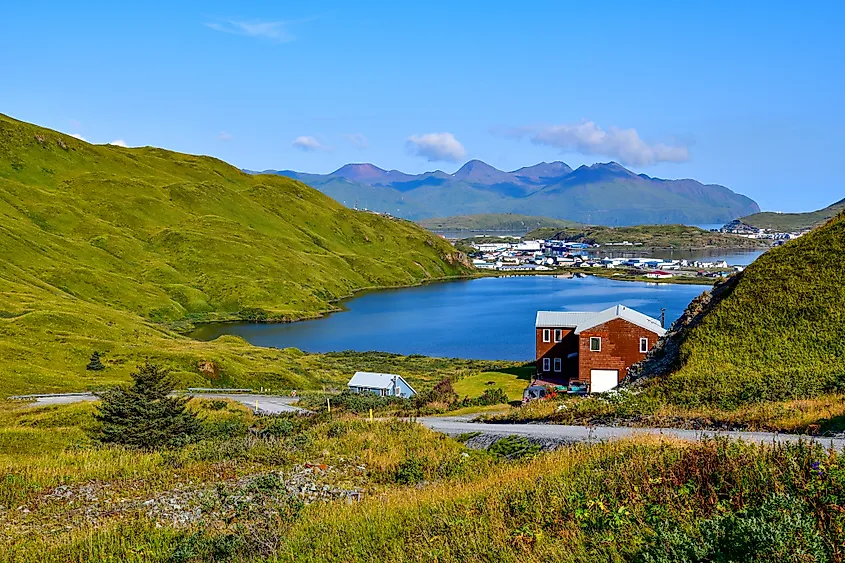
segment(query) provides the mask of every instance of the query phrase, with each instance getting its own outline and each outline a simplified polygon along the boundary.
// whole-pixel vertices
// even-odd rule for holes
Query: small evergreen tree
[[[96,371],[101,371],[105,369],[105,367],[101,361],[100,352],[94,351],[86,367],[87,370]]]
[[[201,427],[198,417],[186,408],[187,398],[170,397],[173,386],[167,370],[147,362],[130,375],[134,381],[131,386],[113,388],[101,394],[101,401],[94,416],[98,424],[93,436],[98,442],[118,444],[141,449],[176,447],[186,444],[199,434]]]

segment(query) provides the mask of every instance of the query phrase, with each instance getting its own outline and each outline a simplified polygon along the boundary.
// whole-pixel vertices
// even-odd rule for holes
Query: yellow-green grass
[[[305,462],[341,467],[362,467],[352,476],[327,474],[325,483],[361,489],[367,495],[378,496],[396,487],[396,469],[411,459],[421,479],[432,482],[443,479],[466,480],[487,472],[498,463],[491,455],[468,451],[459,443],[415,423],[396,421],[365,421],[342,417],[288,417],[294,428],[279,437],[260,437],[246,428],[271,428],[275,419],[256,417],[246,408],[231,401],[192,400],[189,404],[202,418],[208,434],[203,439],[180,450],[155,452],[135,451],[116,446],[98,446],[88,435],[95,406],[91,403],[37,407],[9,404],[0,417],[0,547],[20,546],[22,554],[44,538],[61,543],[81,532],[90,539],[128,521],[144,529],[144,511],[122,509],[124,503],[141,501],[188,488],[213,488],[218,484],[231,483],[245,476],[287,469]],[[76,492],[65,501],[47,496],[60,484]],[[86,549],[74,556],[83,559],[91,553]],[[126,550],[134,549],[127,543],[117,542]]]
[[[687,537],[687,546],[703,540],[722,542],[722,549],[774,549],[782,561],[837,561],[841,553],[843,517],[839,500],[843,492],[843,455],[805,446],[777,447],[724,442],[684,443],[647,437],[593,446],[576,446],[539,457],[528,463],[502,465],[493,473],[480,472],[474,479],[436,483],[423,487],[396,487],[356,504],[314,505],[274,531],[281,542],[274,554],[262,557],[253,552],[233,556],[236,561],[408,561],[469,562],[614,561],[649,560],[643,554],[661,552],[670,537]],[[176,529],[156,526],[141,514],[129,520],[110,520],[89,528],[33,536],[6,551],[17,561],[81,561],[95,559],[170,561],[177,547],[189,545],[197,532],[205,538],[219,533],[212,529]],[[722,538],[710,528],[722,518],[769,503],[782,498],[783,508],[758,516],[743,534]],[[732,560],[753,560],[754,552],[737,552]]]
[[[487,371],[467,376],[453,383],[453,388],[459,397],[475,398],[483,394],[487,389],[498,388],[503,389],[511,401],[521,400],[524,389],[528,386],[534,373],[534,366],[521,366],[498,371]]]
[[[220,360],[224,379],[303,387],[310,378],[273,365],[284,364],[288,353],[256,350],[233,338],[206,344],[193,342],[171,330],[194,322],[232,319],[285,320],[309,317],[335,308],[334,301],[364,288],[409,285],[468,273],[462,257],[449,243],[411,223],[348,209],[302,183],[278,176],[246,174],[218,160],[147,147],[130,149],[89,143],[0,115],[0,309],[0,363],[5,367],[0,393],[78,389],[125,380],[130,364],[154,355],[195,381],[204,380],[197,367],[199,361]],[[114,369],[101,373],[84,371],[93,350],[108,352]]]

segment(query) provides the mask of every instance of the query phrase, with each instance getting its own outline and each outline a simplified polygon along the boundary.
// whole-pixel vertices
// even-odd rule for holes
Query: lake
[[[692,299],[706,290],[708,286],[613,281],[601,277],[567,278],[562,276],[540,275],[533,276],[493,277],[431,284],[418,287],[368,292],[343,302],[345,310],[320,319],[282,324],[222,323],[201,326],[191,336],[201,340],[211,340],[225,334],[238,335],[254,345],[280,348],[294,347],[311,352],[323,352],[349,350],[364,351],[374,350],[404,354],[482,359],[534,360],[534,323],[537,310],[582,311],[598,311],[620,303],[659,319],[662,307],[666,309],[666,326],[678,318]]]

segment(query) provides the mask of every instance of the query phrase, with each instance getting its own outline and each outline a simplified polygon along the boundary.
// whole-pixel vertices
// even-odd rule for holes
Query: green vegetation
[[[484,393],[487,389],[500,388],[506,393],[509,400],[514,401],[520,401],[524,390],[529,384],[536,369],[533,365],[506,368],[495,372],[485,371],[464,377],[454,382],[454,391],[461,397],[476,397]]]
[[[0,362],[5,368],[0,394],[31,391],[78,390],[127,381],[130,368],[147,359],[171,368],[180,381],[202,384],[263,382],[270,386],[313,387],[319,382],[296,370],[296,352],[256,349],[233,337],[199,344],[174,332],[195,322],[232,319],[289,320],[313,316],[335,308],[334,301],[363,288],[407,285],[468,273],[462,257],[450,244],[409,222],[351,210],[299,182],[273,175],[248,175],[214,158],[185,155],[159,149],[92,145],[69,136],[0,116],[0,253],[5,259],[0,274]],[[85,370],[94,351],[101,353],[106,370]]]
[[[801,399],[842,390],[845,384],[845,288],[842,282],[845,271],[845,215],[841,214],[825,225],[800,238],[768,251],[742,272],[715,289],[709,304],[693,303],[684,320],[651,357],[643,369],[645,375],[670,374],[653,379],[654,391],[672,403],[694,407],[707,404],[730,408],[753,402]]]
[[[551,228],[542,228],[531,231],[524,237],[528,239],[547,239],[556,238],[569,241],[603,245],[627,241],[642,249],[663,249],[690,250],[714,248],[756,248],[766,246],[764,242],[735,235],[707,231],[696,227],[684,225],[642,225],[629,227],[610,227],[594,226],[572,227],[563,229]],[[632,247],[620,246],[621,251]]]
[[[800,213],[785,213],[763,212],[757,213],[740,218],[739,221],[753,227],[780,232],[794,232],[819,226],[832,218],[845,209],[845,198],[823,209],[812,212]]]
[[[130,375],[134,383],[130,386],[110,388],[101,394],[94,417],[97,423],[93,433],[94,439],[104,444],[116,444],[143,449],[170,448],[180,446],[193,440],[200,433],[200,424],[195,414],[187,409],[187,398],[168,396],[174,389],[166,371],[146,362]]]
[[[147,451],[94,443],[88,436],[94,405],[80,404],[35,408],[7,403],[0,411],[0,543],[5,559],[22,562],[143,561],[438,561],[442,562],[521,561],[612,561],[663,562],[737,561],[822,562],[841,560],[845,534],[845,454],[809,445],[749,445],[721,440],[690,443],[650,439],[572,446],[547,454],[525,438],[511,437],[497,441],[486,451],[475,451],[413,423],[368,421],[345,417],[286,415],[256,418],[248,409],[228,401],[191,400],[188,407],[204,421],[201,439],[176,450]]]
[[[580,225],[573,221],[537,216],[522,215],[509,213],[502,214],[492,214],[460,215],[442,218],[423,219],[416,222],[428,230],[468,230],[525,232],[544,227],[557,228],[577,227]]]

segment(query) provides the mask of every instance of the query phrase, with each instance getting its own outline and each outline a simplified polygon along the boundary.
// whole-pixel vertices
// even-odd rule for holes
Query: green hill
[[[656,379],[660,389],[671,402],[689,405],[713,404],[729,408],[752,402],[801,398],[845,388],[845,224],[845,214],[840,214],[825,225],[800,238],[768,251],[741,273],[715,289],[712,298],[702,298],[691,305],[680,324],[642,366],[644,375],[670,374]]]
[[[580,225],[573,221],[536,216],[506,213],[502,214],[492,214],[460,215],[441,218],[424,219],[416,222],[428,230],[473,230],[496,231],[526,231],[546,227],[557,228],[576,227]]]
[[[739,219],[738,221],[760,229],[766,229],[779,232],[793,232],[815,227],[830,219],[845,209],[845,198],[823,209],[812,212],[802,213],[786,213],[764,212],[756,213]]]
[[[255,349],[232,337],[213,343],[196,343],[169,330],[192,321],[251,319],[291,320],[334,309],[333,301],[365,287],[405,285],[466,272],[462,257],[449,243],[409,222],[350,210],[300,182],[275,175],[249,175],[215,158],[186,155],[150,147],[130,149],[89,143],[0,115],[0,314],[0,365],[5,366],[0,391],[82,388],[124,377],[137,359],[151,354],[165,357],[184,377],[200,377],[197,365],[202,359],[217,363],[222,378],[261,379],[256,373],[301,386],[305,379],[276,363],[286,352]],[[93,349],[106,352],[107,372],[86,372],[84,367]]]
[[[524,236],[529,239],[557,239],[603,245],[627,241],[633,244],[639,244],[644,248],[696,249],[715,248],[756,248],[765,246],[764,242],[735,235],[708,231],[696,227],[684,225],[642,225],[629,227],[580,226],[564,228],[542,228],[534,230]]]

